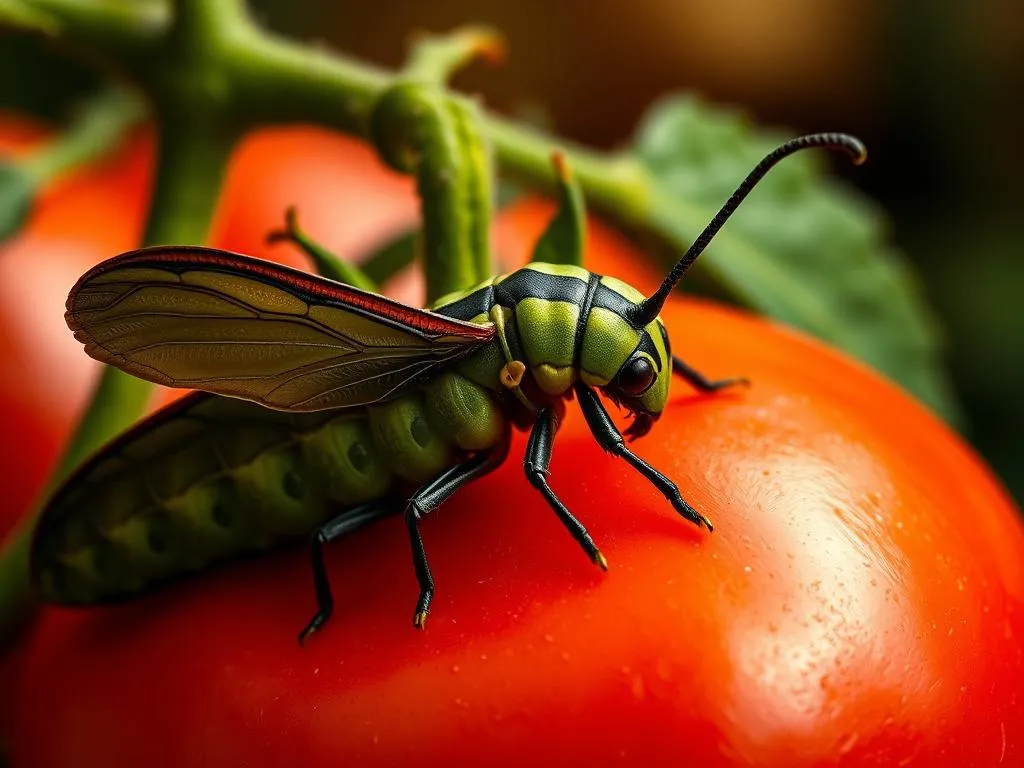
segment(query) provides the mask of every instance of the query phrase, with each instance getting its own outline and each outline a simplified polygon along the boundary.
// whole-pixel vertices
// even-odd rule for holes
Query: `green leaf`
[[[695,266],[721,293],[742,304],[809,333],[848,352],[890,377],[948,420],[955,421],[960,413],[941,357],[939,326],[923,298],[911,266],[885,241],[885,223],[880,213],[861,197],[821,174],[825,153],[809,152],[784,160],[753,190]],[[693,97],[674,97],[655,106],[642,123],[632,151],[651,179],[653,223],[673,248],[681,250],[693,240],[756,162],[787,137],[753,130],[738,113],[705,105]]]

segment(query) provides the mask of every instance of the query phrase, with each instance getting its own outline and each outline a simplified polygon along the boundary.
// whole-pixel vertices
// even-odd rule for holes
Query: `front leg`
[[[679,514],[699,527],[705,525],[710,532],[714,529],[711,521],[697,511],[683,499],[676,485],[661,473],[632,452],[626,445],[622,436],[615,426],[594,390],[582,383],[577,383],[574,388],[585,418],[592,433],[602,448],[624,459],[652,483],[670,502]]]
[[[500,443],[489,451],[480,452],[461,464],[451,468],[415,492],[408,502],[405,511],[405,518],[410,538],[414,567],[420,590],[413,622],[415,627],[422,629],[425,625],[434,593],[435,586],[428,562],[423,540],[419,530],[419,520],[434,511],[459,488],[491,472],[503,463],[508,453],[511,437],[509,429]]]
[[[672,369],[674,374],[679,376],[700,392],[707,393],[714,392],[737,385],[749,385],[749,380],[743,377],[735,377],[718,380],[711,380],[695,369],[686,364],[681,358],[672,355]]]
[[[603,569],[607,571],[607,562],[582,524],[571,513],[554,493],[548,484],[547,480],[557,422],[556,414],[549,408],[542,408],[538,413],[528,441],[524,463],[524,470],[529,481],[543,496],[572,536],[581,546],[592,561]]]

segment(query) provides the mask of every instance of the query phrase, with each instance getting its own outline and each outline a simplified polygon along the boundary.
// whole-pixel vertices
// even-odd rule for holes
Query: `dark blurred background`
[[[742,106],[755,120],[800,131],[842,130],[859,134],[869,145],[872,161],[863,169],[837,171],[882,204],[891,216],[894,239],[919,267],[927,295],[946,325],[949,359],[969,421],[963,429],[1021,499],[1024,495],[1024,231],[1021,221],[1024,117],[1024,11],[1019,0],[829,0],[639,0],[630,3],[608,0],[376,0],[372,3],[331,0],[252,0],[253,11],[271,28],[385,65],[401,63],[411,31],[442,31],[470,21],[492,24],[507,35],[511,56],[501,68],[475,67],[457,78],[456,86],[483,94],[492,108],[542,122],[563,135],[603,148],[627,142],[640,115],[660,94],[680,90],[698,91],[712,101]],[[72,62],[45,52],[38,43],[7,38],[0,55],[0,98],[57,118],[66,97],[88,86],[90,77]]]

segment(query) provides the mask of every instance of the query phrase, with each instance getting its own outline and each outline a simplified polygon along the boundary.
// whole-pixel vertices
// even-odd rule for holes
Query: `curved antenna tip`
[[[826,148],[830,147],[844,150],[850,157],[853,164],[859,166],[865,163],[868,157],[868,151],[866,145],[857,137],[843,133],[828,133],[824,134],[813,134],[795,139],[790,143],[796,145],[803,145],[807,147],[819,146]]]
[[[706,247],[747,195],[774,165],[784,158],[796,152],[813,148],[823,148],[843,151],[850,156],[855,165],[862,165],[867,160],[867,150],[862,141],[848,134],[829,132],[803,135],[790,140],[779,146],[764,157],[747,176],[671,270],[657,291],[637,305],[631,317],[639,328],[652,321],[658,314],[672,289]]]
[[[837,134],[837,137],[841,138],[843,146],[851,156],[852,163],[857,166],[863,165],[868,160],[868,151],[866,145],[859,139],[851,135],[845,134]]]

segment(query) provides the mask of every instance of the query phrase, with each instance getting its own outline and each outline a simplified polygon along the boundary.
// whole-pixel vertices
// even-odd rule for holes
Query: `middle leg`
[[[420,519],[434,511],[459,488],[489,473],[502,464],[507,456],[511,439],[511,430],[508,430],[499,444],[490,450],[481,452],[464,462],[451,468],[415,492],[408,502],[405,511],[405,518],[410,538],[414,566],[420,590],[413,622],[415,627],[423,629],[432,602],[435,586],[429,566],[423,541],[418,524]]]

